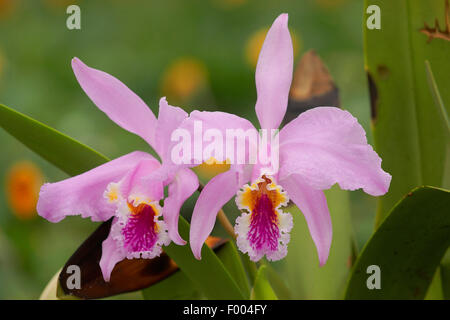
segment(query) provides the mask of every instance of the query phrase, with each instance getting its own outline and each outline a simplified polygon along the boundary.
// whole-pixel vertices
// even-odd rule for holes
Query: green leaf
[[[436,19],[445,26],[445,0],[399,0],[395,1],[373,0],[365,0],[365,11],[370,4],[379,6],[381,14],[381,29],[368,29],[365,22],[371,14],[364,13],[364,42],[365,64],[369,79],[369,86],[371,95],[372,117],[376,150],[383,160],[382,167],[393,176],[389,192],[379,199],[376,222],[377,227],[389,211],[407,192],[415,187],[423,185],[442,186],[447,139],[439,110],[434,105],[433,96],[429,89],[424,61],[428,59],[433,67],[436,84],[440,85],[441,98],[448,108],[450,100],[450,83],[448,79],[450,68],[448,61],[450,54],[450,43],[447,39],[430,38],[423,32],[425,25],[433,25]]]
[[[426,60],[425,63],[427,78],[431,93],[432,93],[435,104],[439,111],[442,119],[447,129],[447,132],[450,132],[450,123],[447,112],[437,85],[431,68],[430,64],[428,60]]]
[[[346,282],[350,269],[349,261],[351,261],[353,245],[353,231],[351,227],[350,207],[347,191],[340,190],[336,185],[330,190],[326,190],[325,192],[333,226],[333,238],[329,258],[327,262],[323,267],[319,267],[319,262],[315,245],[311,237],[305,220],[303,215],[297,207],[293,206],[288,209],[292,214],[294,221],[294,226],[291,232],[291,239],[288,245],[288,253],[285,259],[272,264],[279,274],[283,276],[292,294],[292,299],[342,299],[344,292]]]
[[[141,291],[145,300],[189,300],[198,299],[200,296],[199,292],[197,288],[187,276],[181,271],[177,271],[176,273],[165,279]]]
[[[244,299],[247,298],[229,272],[214,252],[204,244],[202,251],[202,260],[196,260],[192,253],[189,245],[180,246],[173,243],[163,249],[176,263],[179,267],[186,275],[208,299]],[[180,235],[185,239],[189,239],[189,223],[180,215],[179,228]]]
[[[85,145],[54,129],[6,106],[0,104],[0,126],[17,139],[33,151],[63,171],[72,176],[87,171],[108,161],[106,157]]]
[[[350,276],[346,292],[346,299],[423,299],[426,294],[441,260],[450,244],[450,216],[447,211],[450,206],[450,191],[431,187],[423,187],[415,189],[396,205],[367,243],[357,260]],[[369,290],[366,282],[370,275],[367,272],[367,268],[372,265],[379,266],[381,273],[381,289],[375,289]]]
[[[442,284],[440,268],[439,266],[432,277],[432,280],[429,286],[426,294],[424,298],[424,300],[442,300],[443,296]]]
[[[200,295],[199,291],[192,281],[181,271],[178,271],[172,276],[142,291],[145,299],[152,300],[177,299],[198,299]],[[230,273],[233,279],[235,279],[241,290],[248,296],[250,295],[250,289],[247,277],[237,250],[233,242],[229,241],[223,244],[216,254]]]
[[[178,271],[174,275],[143,290],[144,299],[151,300],[184,299],[197,299],[201,296],[199,291],[192,281],[182,272],[182,271]],[[250,295],[250,290],[247,277],[238,253],[234,243],[229,241],[222,245],[216,254],[239,285],[241,290],[248,296]]]
[[[450,299],[450,279],[449,274],[450,270],[448,260],[446,264],[443,260],[440,267],[437,272],[426,298],[441,298]],[[447,130],[447,137],[450,137],[450,121],[438,87],[430,64],[428,60],[426,60],[425,65],[429,87],[434,99],[435,104],[440,113],[442,122],[445,126]],[[447,145],[446,161],[444,167],[444,178],[442,184],[443,188],[450,188],[450,142]],[[450,250],[447,250],[446,257],[450,257]]]
[[[248,279],[242,261],[234,243],[235,242],[229,241],[223,245],[223,246],[217,253],[217,255],[239,286],[242,292],[248,297],[250,293],[250,289]]]
[[[450,300],[450,250],[447,250],[447,252],[441,262],[440,269],[440,273],[442,290],[443,298],[447,300]]]
[[[266,274],[270,284],[276,296],[281,300],[291,300],[292,296],[292,295],[284,280],[280,276],[277,272],[270,264],[266,262],[264,265],[266,266]]]
[[[271,286],[268,280],[266,272],[267,268],[264,264],[259,269],[256,276],[254,286],[251,292],[251,300],[278,300],[278,299]]]

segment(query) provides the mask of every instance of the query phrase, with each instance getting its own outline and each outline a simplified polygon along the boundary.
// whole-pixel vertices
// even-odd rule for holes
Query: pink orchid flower
[[[77,176],[55,183],[48,183],[42,186],[37,207],[38,214],[52,222],[58,222],[71,214],[91,218],[92,221],[105,221],[113,218],[110,234],[103,243],[100,265],[105,281],[109,281],[111,273],[116,263],[126,258],[152,258],[160,255],[163,245],[168,245],[171,240],[180,245],[186,244],[178,233],[178,223],[179,211],[183,203],[198,187],[198,177],[189,169],[176,166],[170,161],[168,146],[171,132],[187,117],[187,113],[177,107],[170,106],[164,98],[160,99],[159,116],[157,120],[150,108],[135,94],[117,79],[106,73],[89,67],[75,57],[71,62],[75,75],[82,88],[93,102],[112,120],[123,128],[138,135],[156,150],[162,160],[162,164],[148,153],[137,151],[125,155]],[[158,203],[164,196],[164,188],[169,185],[169,196],[165,199],[163,209]]]
[[[349,112],[333,107],[319,107],[304,112],[277,132],[279,140],[279,169],[275,171],[257,163],[249,166],[233,164],[228,171],[220,174],[209,181],[202,191],[195,206],[191,220],[190,243],[194,255],[197,259],[201,259],[201,248],[213,228],[218,211],[235,195],[237,206],[244,212],[237,218],[234,230],[237,237],[238,248],[243,252],[248,254],[251,260],[256,261],[265,256],[270,260],[278,260],[286,256],[293,222],[291,214],[280,210],[290,199],[298,206],[305,218],[312,238],[317,248],[319,263],[321,267],[328,259],[332,238],[332,229],[331,220],[325,196],[323,191],[336,183],[343,189],[350,190],[361,188],[370,195],[379,196],[387,192],[390,184],[391,176],[382,170],[380,158],[367,142],[364,129]],[[262,129],[270,130],[279,128],[286,111],[293,70],[293,50],[288,25],[288,14],[282,14],[275,21],[268,32],[260,53],[255,75],[257,92],[256,113]],[[194,111],[182,126],[192,131],[193,121],[201,121],[204,128],[215,128],[225,136],[228,129],[256,130],[250,122],[237,116],[221,112],[202,112]]]

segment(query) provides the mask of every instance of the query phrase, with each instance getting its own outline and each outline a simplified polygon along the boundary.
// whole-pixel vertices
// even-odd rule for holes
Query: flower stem
[[[234,239],[236,239],[236,235],[234,231],[234,229],[232,225],[228,219],[223,209],[220,209],[218,213],[217,217],[222,226],[229,235]]]

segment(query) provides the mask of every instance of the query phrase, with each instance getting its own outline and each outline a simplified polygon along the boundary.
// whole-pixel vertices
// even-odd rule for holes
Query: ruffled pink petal
[[[254,127],[250,121],[235,115],[223,112],[207,112],[193,111],[187,120],[182,123],[178,130],[186,131],[191,138],[192,142],[188,162],[198,164],[210,159],[206,154],[209,154],[208,149],[216,151],[210,152],[216,161],[223,161],[227,160],[226,140],[228,136],[234,144],[234,151],[232,155],[235,159],[229,159],[232,163],[236,163],[237,158],[239,153],[237,149],[239,145],[235,136],[237,135],[245,138],[246,147],[245,150],[240,149],[243,153],[245,161],[248,156],[250,136],[258,137],[258,132]],[[214,145],[221,145],[217,141],[216,136],[222,143],[222,147],[215,149],[210,147]]]
[[[288,27],[288,14],[281,14],[275,21],[268,32],[259,56],[255,75],[257,94],[257,100],[255,108],[262,129],[274,129],[278,128],[284,117],[287,108],[289,92],[292,80],[293,66],[293,51],[292,42]]]
[[[168,228],[169,236],[177,245],[185,245],[186,241],[181,238],[178,231],[178,221],[181,207],[186,200],[198,189],[199,183],[196,174],[189,169],[180,169],[174,179],[169,185],[168,196],[164,202],[163,212],[164,220],[166,223]]]
[[[316,189],[327,189],[337,182],[342,189],[351,190],[361,188],[367,193],[377,197],[387,192],[391,181],[391,176],[381,169],[381,159],[367,142],[364,130],[354,117],[349,112],[333,107],[319,107],[304,112],[284,127],[280,132],[280,179],[284,179],[294,173],[301,175],[304,181]]]
[[[312,238],[315,244],[317,249],[320,266],[323,266],[326,262],[328,258],[332,240],[332,228],[331,219],[324,193],[320,190],[313,189],[304,183],[299,175],[291,175],[290,177],[280,182],[290,198],[302,212],[305,218]]]
[[[201,192],[194,208],[191,220],[190,235],[190,244],[193,254],[197,259],[201,259],[201,250],[204,243],[211,232],[214,226],[217,214],[222,207],[235,195],[239,187],[237,174],[234,170],[229,170],[216,176],[209,181]]]
[[[80,215],[84,218],[89,217],[94,221],[104,221],[112,217],[115,211],[115,205],[109,204],[103,196],[108,184],[112,182],[118,182],[142,160],[153,159],[152,155],[142,152],[132,152],[77,176],[55,183],[46,183],[41,187],[39,199],[37,205],[37,212],[44,218],[52,222],[58,222],[67,216],[72,215]]]
[[[158,176],[158,171],[161,167],[159,161],[153,158],[149,158],[139,162],[133,169],[128,172],[120,182],[120,193],[126,198],[132,194],[137,194],[145,196],[155,201],[159,200],[164,197],[163,180]]]
[[[170,162],[170,156],[171,136],[173,131],[178,128],[182,121],[186,119],[188,115],[185,111],[178,107],[170,106],[167,102],[165,97],[160,99],[159,106],[159,112],[157,125],[157,129],[155,135],[156,142],[155,147],[156,150],[161,157],[164,162]]]
[[[109,282],[111,274],[116,264],[126,258],[126,253],[124,249],[119,247],[116,240],[114,240],[110,232],[107,238],[103,241],[102,246],[102,255],[99,263],[102,273],[103,277],[106,282]]]
[[[123,128],[140,136],[151,145],[154,146],[154,139],[156,124],[156,118],[150,108],[134,93],[124,84],[114,77],[102,71],[91,68],[86,65],[78,58],[72,59],[72,67],[76,77],[81,87],[98,108],[104,112],[110,119]]]

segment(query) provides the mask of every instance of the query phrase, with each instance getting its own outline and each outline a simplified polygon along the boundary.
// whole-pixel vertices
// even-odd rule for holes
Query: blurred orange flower
[[[252,68],[255,68],[258,60],[259,54],[261,50],[263,44],[268,30],[268,28],[263,28],[252,34],[248,40],[246,45],[245,52],[246,59],[249,64]],[[295,32],[291,31],[290,33],[291,35],[293,47],[294,57],[295,58],[301,48],[301,41],[299,37]]]
[[[9,170],[6,179],[6,192],[9,205],[18,218],[25,219],[33,218],[36,214],[36,206],[40,188],[43,182],[43,176],[39,168],[29,161],[15,163]]]
[[[163,76],[162,85],[162,92],[164,96],[170,97],[170,100],[176,103],[185,103],[196,94],[206,87],[207,79],[207,70],[205,66],[201,61],[191,58],[180,58],[170,65]]]
[[[18,1],[19,0],[0,0],[0,19],[9,17],[13,11]]]

